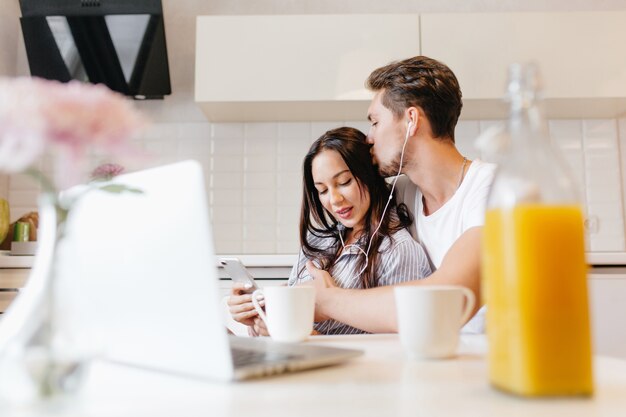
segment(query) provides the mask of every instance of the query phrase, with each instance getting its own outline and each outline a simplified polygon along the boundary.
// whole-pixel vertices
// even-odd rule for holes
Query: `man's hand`
[[[328,320],[330,317],[324,314],[324,304],[325,298],[329,291],[337,287],[336,283],[329,273],[316,267],[310,260],[306,264],[307,271],[313,279],[311,282],[316,289],[315,310],[315,321],[318,322]]]

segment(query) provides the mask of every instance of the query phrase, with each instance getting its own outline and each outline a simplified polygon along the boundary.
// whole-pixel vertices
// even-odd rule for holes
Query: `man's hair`
[[[424,112],[431,125],[432,133],[435,138],[450,138],[454,143],[454,130],[462,109],[462,96],[457,78],[451,70],[444,64],[436,60],[423,56],[417,56],[405,60],[393,62],[372,72],[366,82],[366,87],[375,92],[384,90],[381,100],[382,104],[392,112],[396,118],[402,117],[405,110],[410,106],[420,107]]]

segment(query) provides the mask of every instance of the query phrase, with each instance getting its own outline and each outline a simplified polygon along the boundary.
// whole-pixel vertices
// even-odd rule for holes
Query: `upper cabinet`
[[[415,14],[399,15],[328,15],[198,16],[197,21],[195,97],[210,121],[239,121],[356,120],[364,120],[371,95],[363,84],[371,71],[392,61],[420,54],[419,16]]]
[[[612,117],[626,111],[626,54],[622,52],[626,34],[626,12],[562,12],[558,13],[454,13],[421,15],[421,53],[442,61],[452,68],[459,80],[464,96],[463,118],[502,117],[506,112],[506,106],[501,104],[506,84],[506,73],[508,65],[513,62],[535,61],[539,64],[544,80],[544,94],[549,117]]]
[[[579,118],[614,117],[626,112],[626,54],[622,52],[626,31],[626,12],[464,13],[385,15],[334,15],[198,16],[197,24],[195,97],[210,121],[364,120],[370,96],[363,83],[372,70],[393,61],[421,54],[435,58],[449,65],[459,78],[464,98],[463,118],[476,119],[506,117],[507,107],[502,101],[505,89],[507,67],[511,62],[537,61],[543,74],[548,115],[552,118],[574,117]]]

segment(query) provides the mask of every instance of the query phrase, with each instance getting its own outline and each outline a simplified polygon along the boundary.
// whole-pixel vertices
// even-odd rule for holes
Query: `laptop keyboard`
[[[245,349],[237,348],[231,348],[232,355],[235,367],[256,364],[263,364],[280,363],[295,359],[301,358],[301,355],[294,355],[275,352],[265,352]]]

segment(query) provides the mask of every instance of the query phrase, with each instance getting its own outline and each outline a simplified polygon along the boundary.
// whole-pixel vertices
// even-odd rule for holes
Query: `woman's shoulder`
[[[422,248],[419,244],[411,235],[409,231],[405,228],[404,228],[397,231],[391,235],[385,237],[385,238],[381,244],[380,249],[381,251],[394,250],[400,247],[406,246],[411,247],[417,247]]]

